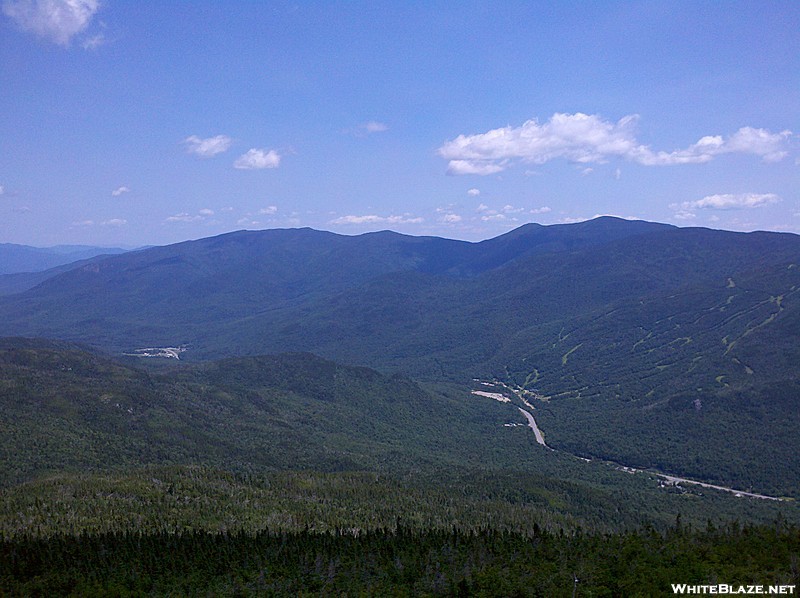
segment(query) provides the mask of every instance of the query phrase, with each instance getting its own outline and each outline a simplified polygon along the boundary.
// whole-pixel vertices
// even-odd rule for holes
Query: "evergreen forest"
[[[527,226],[478,244],[385,232],[349,237],[305,229],[237,233],[59,265],[52,270],[0,274],[0,595],[21,596],[260,596],[670,596],[674,584],[797,587],[800,573],[800,462],[797,449],[800,402],[800,241],[793,235],[684,229],[605,217],[575,225]]]

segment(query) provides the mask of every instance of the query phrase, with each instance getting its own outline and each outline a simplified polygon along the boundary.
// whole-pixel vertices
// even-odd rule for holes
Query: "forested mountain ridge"
[[[431,380],[449,380],[466,389],[472,378],[496,379],[537,396],[537,418],[551,446],[579,455],[656,468],[712,482],[776,494],[796,494],[800,485],[800,464],[791,447],[800,417],[797,365],[800,361],[800,237],[791,234],[730,232],[602,218],[574,225],[529,225],[488,241],[474,243],[385,232],[349,237],[307,229],[235,233],[112,257],[51,278],[29,291],[0,300],[0,334],[53,336],[127,353],[142,347],[186,346],[187,360],[306,350],[338,361]],[[759,467],[765,459],[776,466]]]
[[[798,502],[745,498],[692,485],[672,486],[656,477],[538,446],[514,405],[477,396],[456,385],[439,384],[427,390],[405,377],[334,363],[309,354],[244,357],[197,363],[112,358],[63,341],[0,339],[0,547],[0,590],[14,594],[216,593],[220,595],[345,592],[570,596],[579,580],[581,592],[660,595],[676,583],[710,583],[718,579],[751,580],[786,586],[797,583]],[[541,419],[556,402],[522,394],[537,403],[532,410]],[[769,483],[770,470],[760,464],[755,483]],[[770,468],[791,479],[791,469]]]
[[[579,225],[544,227],[532,224],[479,244],[429,237],[412,237],[386,231],[350,237],[309,229],[244,231],[135,252],[90,264],[53,276],[27,292],[0,300],[0,313],[9,318],[0,333],[68,338],[114,349],[127,349],[130,341],[146,343],[176,342],[175,336],[191,340],[200,352],[217,357],[234,352],[235,347],[222,347],[219,340],[208,342],[202,338],[221,333],[228,324],[243,320],[285,321],[284,310],[296,307],[307,309],[316,300],[328,300],[346,291],[385,277],[407,272],[416,272],[449,279],[478,274],[529,255],[568,248],[591,247],[614,239],[665,226],[646,223],[621,223],[608,219],[583,228]],[[286,347],[267,347],[279,351]],[[102,295],[104,302],[93,300]]]
[[[668,488],[654,475],[624,473],[605,463],[585,461],[538,445],[515,404],[502,403],[447,385],[427,390],[405,378],[337,364],[308,354],[259,356],[193,364],[163,362],[150,368],[133,361],[128,363],[62,342],[0,338],[0,537],[38,530],[47,535],[68,531],[123,532],[136,524],[144,532],[193,529],[256,531],[265,527],[299,531],[308,526],[321,532],[345,528],[375,529],[394,525],[397,515],[420,529],[460,527],[475,530],[487,527],[533,533],[537,528],[606,531],[635,528],[646,522],[663,530],[679,514],[696,526],[738,518],[766,524],[778,516],[800,523],[796,501],[751,500],[697,488]]]
[[[67,245],[44,248],[8,243],[0,243],[0,275],[38,272],[101,255],[111,255],[123,253],[127,251],[121,248],[84,246],[78,245]]]
[[[737,273],[791,261],[800,254],[799,236],[768,233],[739,234],[701,229],[680,229],[658,224],[601,218],[580,224],[551,226],[527,225],[489,241],[473,243],[384,232],[349,237],[307,229],[235,233],[136,252],[88,264],[52,277],[27,292],[0,299],[0,334],[55,337],[94,344],[108,350],[125,351],[139,345],[192,344],[186,358],[262,353],[266,351],[308,350],[357,363],[386,366],[396,364],[410,373],[419,373],[442,348],[459,348],[459,325],[483,333],[469,343],[481,354],[497,352],[497,338],[529,323],[537,326],[568,319],[596,307],[638,296],[679,289],[692,284],[717,284]],[[403,343],[411,330],[416,365],[388,353],[359,350],[370,327],[378,328],[381,345]],[[448,367],[470,374],[483,360],[458,355]]]
[[[148,371],[66,343],[41,340],[0,339],[0,394],[3,440],[0,481],[4,486],[51,473],[67,471],[122,469],[150,464],[211,465],[240,471],[299,468],[333,471],[341,469],[378,468],[379,463],[401,456],[407,463],[433,461],[443,456],[428,446],[446,424],[445,411],[459,406],[433,403],[429,395],[406,378],[384,376],[372,370],[339,365],[308,354],[261,356]],[[466,430],[465,422],[453,428]]]

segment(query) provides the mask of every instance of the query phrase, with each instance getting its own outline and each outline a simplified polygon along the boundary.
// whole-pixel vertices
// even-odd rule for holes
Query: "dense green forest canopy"
[[[6,502],[5,533],[17,533],[33,525],[49,534],[71,521],[68,529],[103,529],[87,512],[106,522],[105,509],[124,513],[122,529],[133,520],[146,521],[149,514],[180,513],[173,528],[179,530],[202,510],[211,529],[274,527],[261,511],[240,507],[252,503],[272,504],[275,487],[283,487],[282,472],[306,470],[310,484],[323,494],[342,484],[356,492],[342,504],[385,504],[389,513],[404,512],[409,522],[417,512],[424,526],[448,525],[448,520],[520,530],[535,522],[541,527],[607,531],[649,523],[660,527],[670,524],[679,513],[694,525],[737,519],[765,523],[780,515],[793,521],[798,515],[796,501],[750,500],[696,486],[667,486],[654,474],[631,474],[603,461],[586,462],[562,451],[549,450],[537,444],[517,405],[475,395],[453,384],[423,387],[404,377],[339,364],[308,354],[286,354],[187,364],[176,361],[121,361],[65,343],[39,340],[7,339],[0,341],[1,424],[4,438],[1,477]],[[227,523],[203,510],[202,496],[220,496],[218,503],[240,514]],[[368,528],[388,525],[393,517],[375,516],[372,505],[365,520],[353,515],[347,525]],[[303,520],[314,528],[328,530],[344,524],[342,520]],[[178,467],[153,475],[141,467]],[[361,508],[342,506],[343,512],[359,513]],[[186,494],[166,491],[187,486]],[[170,522],[159,521],[153,528],[160,530]],[[131,488],[121,494],[113,488]]]
[[[795,235],[688,229],[605,217],[574,225],[528,225],[481,244],[384,232],[350,237],[306,229],[241,232],[114,256],[55,273],[32,289],[0,299],[0,333],[57,337],[85,343],[119,355],[150,347],[181,347],[181,360],[194,361],[289,351],[311,352],[341,363],[367,366],[436,384],[447,382],[468,390],[473,378],[502,382],[533,393],[550,446],[573,454],[694,477],[713,483],[779,495],[799,496],[800,464],[792,449],[800,415],[797,364],[800,360],[800,238]]]
[[[578,225],[528,226],[479,244],[382,232],[350,238],[308,229],[236,233],[0,278],[0,335],[0,360],[0,527],[4,592],[90,595],[125,591],[167,593],[364,593],[564,596],[579,588],[588,595],[659,595],[673,582],[741,581],[788,584],[797,583],[800,465],[795,448],[800,415],[800,302],[800,242],[795,235],[739,234],[603,218]],[[769,497],[759,499],[663,478],[663,472]],[[535,418],[548,446],[537,443],[527,418]]]
[[[724,585],[745,588],[749,585],[774,586],[788,594],[800,583],[797,562],[800,540],[799,529],[784,524],[757,528],[734,526],[690,531],[679,523],[663,534],[651,529],[616,535],[555,534],[539,531],[534,537],[488,530],[465,532],[457,530],[417,531],[398,522],[392,528],[360,533],[343,531],[321,535],[309,532],[277,533],[263,530],[257,534],[161,533],[110,533],[88,536],[58,536],[45,540],[27,538],[0,542],[0,570],[5,572],[0,583],[11,593],[29,595],[188,595],[209,594],[225,596],[272,595],[312,596],[325,595],[416,596],[522,596],[554,598],[576,596],[673,596],[673,585]]]

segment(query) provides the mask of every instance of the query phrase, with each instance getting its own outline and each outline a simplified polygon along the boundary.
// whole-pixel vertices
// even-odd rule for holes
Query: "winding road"
[[[533,430],[537,443],[549,449],[539,428],[538,427],[532,414],[522,408],[518,408],[521,413],[525,416],[528,421],[528,426]]]
[[[609,462],[608,463],[631,473],[643,473],[654,475],[672,485],[689,484],[730,493],[738,497],[745,497],[777,501],[783,501],[787,499],[744,491],[662,473],[638,469]],[[528,421],[528,425],[534,433],[537,443],[551,450],[555,450],[545,443],[544,437],[531,413],[518,406],[519,411],[523,414]],[[487,386],[500,386],[510,392],[527,406],[534,407],[527,401],[519,390],[502,383],[490,383],[482,382]],[[478,391],[471,391],[475,394],[489,397],[500,401],[507,402],[511,400],[500,393],[489,393]],[[579,459],[586,460],[575,455],[571,455]],[[504,397],[498,399],[498,395]]]
[[[657,476],[675,485],[682,483],[692,484],[707,488],[733,493],[737,496],[744,496],[754,498],[769,500],[780,501],[785,500],[781,498],[743,491],[721,486],[706,483],[694,480],[678,477],[666,474],[656,473]]]

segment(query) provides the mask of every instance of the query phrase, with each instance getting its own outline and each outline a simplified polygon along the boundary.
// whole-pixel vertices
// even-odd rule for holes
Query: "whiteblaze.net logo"
[[[672,590],[674,594],[700,595],[795,595],[795,585],[753,585],[731,584],[697,585],[689,584],[672,584]]]

